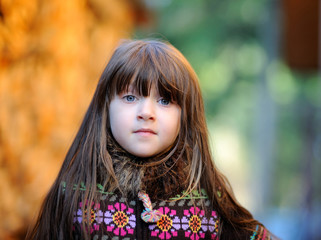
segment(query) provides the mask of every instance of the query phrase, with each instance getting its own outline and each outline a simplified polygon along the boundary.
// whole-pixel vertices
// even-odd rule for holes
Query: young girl
[[[35,226],[28,235],[28,239],[193,239],[272,239],[271,235],[262,224],[253,219],[252,215],[237,202],[225,177],[219,172],[214,163],[210,151],[202,97],[197,76],[188,62],[180,52],[168,43],[154,40],[140,40],[136,41],[126,41],[120,44],[113,54],[101,77],[90,105],[78,132],[68,152],[58,176],[44,202]]]

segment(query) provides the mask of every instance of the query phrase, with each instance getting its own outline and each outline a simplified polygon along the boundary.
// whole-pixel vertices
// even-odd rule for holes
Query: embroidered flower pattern
[[[113,216],[113,220],[116,225],[121,228],[122,228],[127,225],[127,224],[129,220],[128,216],[122,211],[117,211]]]
[[[212,211],[211,216],[208,221],[205,219],[203,220],[202,227],[204,231],[209,231],[213,234],[211,234],[211,239],[217,240],[218,239],[218,235],[219,221],[218,217],[215,211]]]
[[[157,222],[157,226],[163,231],[167,232],[172,226],[172,222],[171,218],[170,218],[166,215],[162,215],[161,219]]]
[[[162,214],[162,216],[160,220],[158,220],[156,224],[149,225],[149,229],[151,230],[151,236],[153,237],[157,237],[160,239],[170,239],[177,236],[178,232],[177,232],[180,228],[180,221],[178,217],[176,215],[176,210],[171,210],[170,208],[166,207],[162,207],[158,209]]]
[[[76,213],[74,219],[74,223],[78,222],[79,223],[81,224],[83,222],[87,223],[89,218],[90,226],[91,224],[90,233],[91,233],[95,230],[99,230],[99,226],[100,222],[99,223],[100,218],[101,217],[97,216],[97,212],[99,213],[100,204],[98,203],[92,203],[92,207],[90,208],[88,208],[88,203],[85,204],[85,206],[84,211],[82,207],[83,203],[81,201],[79,204],[79,208]]]
[[[192,215],[189,220],[189,226],[193,233],[197,233],[201,227],[201,222],[200,218],[196,215]]]
[[[219,218],[214,210],[210,215],[204,213],[206,212],[197,207],[186,204],[186,199],[182,199],[168,204],[166,202],[158,203],[158,210],[162,215],[160,219],[156,223],[148,224],[150,239],[171,239],[184,238],[194,240],[207,239],[218,240]],[[90,224],[90,234],[95,233],[95,237],[104,232],[113,235],[117,238],[136,239],[136,222],[140,216],[139,212],[134,212],[135,200],[128,205],[127,205],[114,194],[107,203],[102,206],[98,203],[92,203],[90,207],[87,202],[83,208],[83,204],[80,201],[79,207],[75,213],[74,218],[74,224],[73,229],[78,231],[82,226],[83,223]]]
[[[185,232],[185,237],[189,238],[193,240],[204,239],[205,237],[205,232],[209,231],[213,234],[211,234],[211,239],[217,239],[218,224],[219,222],[215,211],[212,211],[211,216],[209,219],[205,217],[205,213],[204,210],[201,210],[197,207],[191,207],[190,209],[186,210],[184,210],[184,216],[182,219],[182,228]]]
[[[108,232],[112,232],[116,235],[119,236],[132,235],[134,234],[134,230],[136,226],[136,218],[134,214],[134,210],[132,208],[128,207],[123,203],[118,203],[118,202],[112,205],[108,205],[108,210],[105,212],[104,217],[104,221],[107,226],[107,230]]]

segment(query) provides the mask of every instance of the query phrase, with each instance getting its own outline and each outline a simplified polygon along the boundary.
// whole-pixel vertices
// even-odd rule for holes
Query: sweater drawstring
[[[138,195],[139,199],[143,202],[143,205],[145,208],[141,215],[142,220],[146,222],[147,223],[154,223],[158,221],[161,218],[162,214],[161,212],[157,210],[153,210],[150,198],[149,198],[148,194],[143,191],[139,191]]]

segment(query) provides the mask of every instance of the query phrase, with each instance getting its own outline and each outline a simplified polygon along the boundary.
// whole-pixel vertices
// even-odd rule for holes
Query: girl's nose
[[[140,101],[137,117],[137,118],[143,120],[154,120],[155,118],[155,111],[154,106],[155,108],[153,101],[148,97],[143,99],[142,99],[141,103]]]

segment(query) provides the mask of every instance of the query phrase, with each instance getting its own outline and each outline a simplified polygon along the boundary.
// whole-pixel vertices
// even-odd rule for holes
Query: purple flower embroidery
[[[78,209],[75,215],[76,215],[74,218],[74,223],[78,222],[81,223],[82,221],[82,210],[80,209]]]
[[[104,214],[101,210],[97,210],[99,211],[96,213],[96,221],[99,225],[100,224],[103,222],[103,218]]]
[[[218,228],[219,220],[215,211],[212,211],[211,215],[212,216],[208,219],[204,217],[202,221],[202,228],[204,232],[206,231],[210,231],[211,233],[211,239],[216,240],[218,240]]]
[[[180,220],[176,215],[176,210],[171,210],[170,208],[166,207],[162,207],[158,209],[162,214],[162,216],[160,220],[158,220],[156,224],[153,224],[148,227],[151,231],[151,236],[153,237],[157,237],[161,239],[169,239],[177,236],[178,232],[177,232],[180,228],[181,227]]]
[[[204,239],[205,237],[205,232],[210,229],[208,228],[212,225],[209,224],[209,220],[205,217],[205,213],[204,210],[201,210],[197,207],[191,207],[190,209],[186,210],[184,210],[184,215],[182,219],[182,229],[185,230],[185,237],[189,238],[193,240]]]
[[[95,230],[99,230],[99,226],[100,222],[99,223],[100,218],[101,217],[97,216],[97,210],[99,214],[100,203],[94,203],[94,201],[91,205],[93,206],[90,208],[88,208],[88,203],[85,204],[86,207],[85,208],[83,212],[82,207],[83,203],[81,201],[79,204],[79,208],[75,214],[74,221],[74,223],[78,223],[77,222],[81,225],[82,221],[87,222],[89,216],[89,224],[91,225],[90,229],[90,233],[91,233]],[[84,219],[83,217],[84,215]]]
[[[134,214],[134,210],[131,208],[122,203],[116,203],[112,205],[108,205],[108,209],[104,214],[104,222],[107,226],[107,231],[109,232],[113,232],[115,235],[120,236],[124,236],[127,234],[132,235],[134,234],[134,230],[136,226],[136,218]]]

